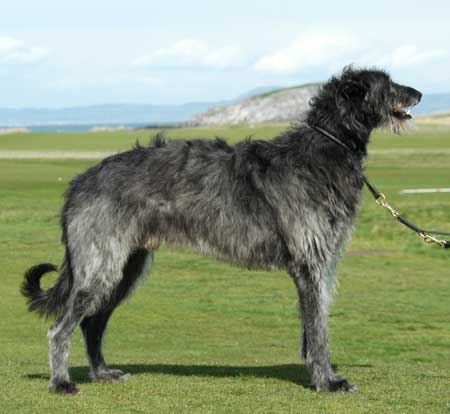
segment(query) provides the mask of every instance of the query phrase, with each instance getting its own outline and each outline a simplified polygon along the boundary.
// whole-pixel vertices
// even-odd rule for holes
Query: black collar
[[[346,144],[330,133],[322,128],[317,126],[311,126],[308,124],[304,124],[308,127],[320,133],[330,139],[337,144],[349,151],[352,152],[352,149]]]
[[[352,146],[352,147],[345,143],[335,136],[321,127],[309,125],[310,124],[305,123],[305,124],[308,128],[312,129],[326,137],[331,140],[338,145],[344,148],[349,152],[351,153],[355,153],[363,157],[366,155],[365,151],[360,148],[357,147],[357,145]]]

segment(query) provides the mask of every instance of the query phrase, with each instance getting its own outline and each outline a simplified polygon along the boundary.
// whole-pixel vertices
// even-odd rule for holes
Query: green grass
[[[87,168],[93,161],[45,160],[0,160],[0,276],[2,284],[0,307],[0,411],[7,413],[331,413],[450,413],[450,260],[449,251],[425,245],[413,234],[399,225],[365,193],[353,240],[347,250],[360,253],[346,256],[339,267],[340,288],[330,318],[332,360],[339,371],[359,386],[359,393],[352,395],[318,394],[308,388],[309,378],[298,357],[299,326],[296,293],[288,276],[282,272],[261,272],[242,270],[187,251],[171,252],[163,248],[157,253],[154,271],[130,302],[119,308],[112,319],[105,343],[106,361],[133,374],[128,382],[120,384],[92,384],[87,379],[88,371],[80,332],[76,332],[71,355],[71,373],[82,389],[82,394],[70,398],[47,393],[48,370],[46,333],[49,323],[27,313],[19,289],[24,268],[44,260],[60,264],[63,255],[58,218],[63,193],[71,177]],[[428,128],[400,137],[378,132],[370,147],[368,174],[399,210],[423,226],[450,229],[450,194],[398,195],[401,188],[448,186],[450,177],[450,130]],[[144,142],[151,134],[147,131],[86,134],[23,134],[0,137],[0,151],[113,151],[127,149],[138,137]],[[266,139],[282,129],[282,124],[263,128],[238,127],[171,130],[167,134],[177,137],[225,136],[233,141],[250,134]],[[48,277],[44,284],[49,287],[55,277]]]
[[[129,149],[138,139],[142,145],[147,144],[157,131],[151,130],[139,130],[135,131],[101,132],[79,133],[23,133],[0,136],[0,151],[73,151],[77,152],[88,151],[120,151]],[[284,125],[270,124],[263,128],[242,125],[230,127],[226,126],[211,128],[207,127],[174,129],[168,129],[166,133],[167,137],[182,138],[198,138],[225,137],[231,141],[235,142],[245,137],[252,136],[256,139],[266,139],[272,137],[286,127]]]

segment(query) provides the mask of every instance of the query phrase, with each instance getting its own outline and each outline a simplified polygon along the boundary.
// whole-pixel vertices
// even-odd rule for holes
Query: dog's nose
[[[407,87],[406,90],[406,91],[412,99],[416,99],[416,103],[417,105],[420,101],[422,97],[422,93],[419,91],[411,87]]]
[[[423,96],[421,92],[417,91],[417,98],[418,104],[421,100],[422,96]]]

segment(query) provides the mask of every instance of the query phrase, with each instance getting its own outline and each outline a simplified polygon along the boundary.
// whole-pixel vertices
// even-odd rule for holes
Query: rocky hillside
[[[320,84],[308,84],[299,86],[277,90],[248,98],[227,106],[214,107],[205,112],[194,116],[185,123],[192,126],[205,125],[213,125],[251,123],[283,122],[302,119],[309,106],[309,101],[317,92]]]

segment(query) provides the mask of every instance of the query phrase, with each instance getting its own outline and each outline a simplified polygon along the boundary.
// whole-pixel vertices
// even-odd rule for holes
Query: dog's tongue
[[[397,117],[401,118],[402,119],[409,119],[413,118],[413,116],[409,108],[405,110],[401,109],[399,109],[395,111]]]
[[[413,116],[410,110],[411,109],[408,109],[402,112],[404,113],[402,114],[404,118],[409,119],[413,118]]]

